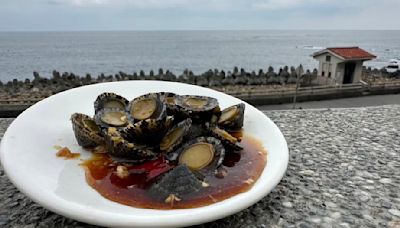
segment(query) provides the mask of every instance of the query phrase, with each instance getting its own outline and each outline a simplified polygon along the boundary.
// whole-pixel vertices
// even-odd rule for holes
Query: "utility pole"
[[[295,94],[293,100],[293,109],[297,108],[296,107],[296,105],[298,89],[300,86],[300,81],[304,72],[303,66],[300,64],[296,69],[296,81]]]

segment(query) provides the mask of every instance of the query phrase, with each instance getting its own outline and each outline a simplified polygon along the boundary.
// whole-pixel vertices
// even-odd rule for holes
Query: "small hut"
[[[361,78],[363,62],[369,60],[376,58],[376,56],[358,47],[332,47],[314,53],[313,58],[320,62],[319,63],[318,80],[320,84],[347,84],[360,82]]]

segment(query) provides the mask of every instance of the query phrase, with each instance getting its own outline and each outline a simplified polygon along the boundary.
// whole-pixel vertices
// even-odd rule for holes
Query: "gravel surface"
[[[265,112],[282,130],[288,142],[290,150],[290,162],[286,175],[278,186],[265,198],[253,206],[232,216],[210,223],[201,225],[200,227],[299,227],[303,228],[312,227],[400,227],[400,106],[382,106],[376,107],[345,109],[331,109],[284,111],[271,111]],[[87,225],[62,217],[44,209],[27,198],[13,186],[0,168],[0,227],[90,227]],[[0,137],[12,120],[13,119],[0,119]]]

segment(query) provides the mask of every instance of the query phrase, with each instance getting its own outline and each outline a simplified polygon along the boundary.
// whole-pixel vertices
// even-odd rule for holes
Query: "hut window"
[[[323,70],[322,72],[322,76],[325,76],[325,72]]]
[[[331,56],[327,55],[326,58],[326,62],[330,62],[331,60]]]
[[[328,75],[329,79],[331,76],[331,72],[329,72]]]

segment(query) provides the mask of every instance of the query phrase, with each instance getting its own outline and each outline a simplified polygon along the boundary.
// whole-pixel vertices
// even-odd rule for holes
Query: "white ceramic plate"
[[[129,99],[146,93],[153,92],[167,91],[179,94],[192,94],[209,96],[217,98],[223,108],[243,101],[228,95],[206,88],[178,83],[154,81],[125,81],[91,85],[69,90],[50,97],[39,102],[22,113],[8,128],[1,142],[1,161],[7,175],[17,188],[33,200],[50,210],[62,215],[84,222],[105,226],[122,227],[171,227],[193,225],[211,221],[231,215],[252,205],[267,195],[279,182],[285,173],[288,162],[288,150],[286,142],[278,127],[266,116],[251,105],[246,104],[244,128],[245,132],[256,137],[261,141],[268,152],[267,164],[261,176],[250,190],[223,201],[208,206],[192,209],[164,210],[142,209],[125,206],[105,199],[86,183],[83,168],[78,166],[79,160],[64,160],[55,156],[56,152],[54,145],[66,146],[75,152],[81,153],[84,159],[91,155],[79,147],[74,137],[70,121],[71,113],[78,112],[93,115],[93,102],[101,92],[115,92]]]

